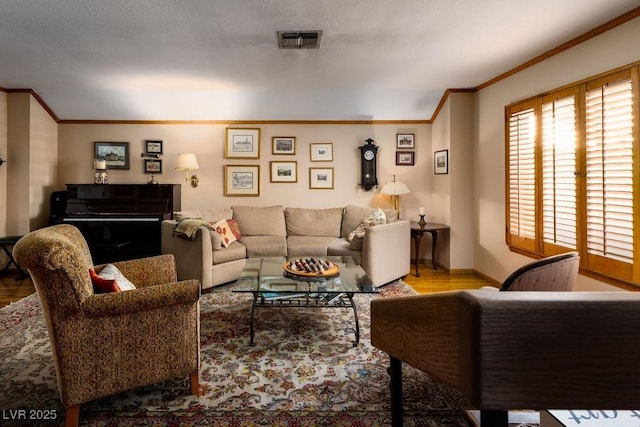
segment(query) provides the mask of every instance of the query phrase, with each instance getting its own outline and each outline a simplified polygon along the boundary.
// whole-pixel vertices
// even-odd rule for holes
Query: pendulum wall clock
[[[378,185],[377,174],[377,154],[378,146],[374,145],[374,140],[370,138],[364,141],[366,144],[359,147],[361,154],[361,186],[367,191],[371,190],[373,187]]]

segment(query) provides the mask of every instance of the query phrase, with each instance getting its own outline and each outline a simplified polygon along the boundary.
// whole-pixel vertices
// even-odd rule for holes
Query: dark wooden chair
[[[482,427],[507,427],[508,409],[604,409],[633,410],[640,404],[640,330],[640,293],[626,292],[491,292],[475,290],[449,292],[375,300],[371,304],[371,343],[390,355],[390,376],[392,400],[392,426],[401,426],[403,417],[402,380],[402,363],[407,364],[427,373],[436,380],[457,388],[480,413]]]

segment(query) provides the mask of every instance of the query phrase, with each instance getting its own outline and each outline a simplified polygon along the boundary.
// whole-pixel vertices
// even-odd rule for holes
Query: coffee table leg
[[[355,336],[355,340],[353,345],[354,347],[358,345],[360,336],[359,329],[359,323],[357,311],[356,306],[353,300],[353,294],[348,292],[347,296],[353,309],[355,322],[355,330],[354,332]]]
[[[256,306],[256,302],[258,297],[258,295],[254,295],[251,312],[250,333],[250,345],[254,347],[254,315]]]

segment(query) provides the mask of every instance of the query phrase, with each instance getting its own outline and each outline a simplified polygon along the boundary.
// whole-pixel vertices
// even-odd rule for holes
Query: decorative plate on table
[[[331,262],[321,258],[300,258],[298,259],[288,261],[283,264],[283,269],[287,272],[294,275],[308,277],[329,277],[337,274],[340,270],[339,266]]]

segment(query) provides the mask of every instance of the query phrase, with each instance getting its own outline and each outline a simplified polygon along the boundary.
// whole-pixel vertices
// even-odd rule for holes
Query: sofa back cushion
[[[287,236],[340,237],[343,208],[312,209],[298,208],[286,208],[285,213]]]
[[[347,205],[344,209],[343,222],[342,220],[341,236],[346,238],[367,216],[379,208],[362,207],[353,205]],[[393,222],[397,220],[397,211],[390,209],[382,209],[387,219],[387,222]]]
[[[233,217],[237,222],[239,229],[243,236],[286,236],[286,231],[284,209],[281,205],[266,207],[242,206],[232,206]]]

